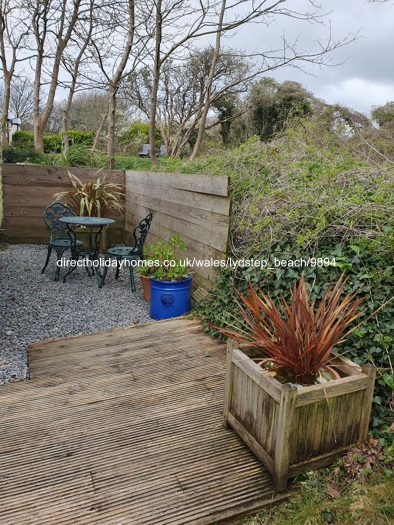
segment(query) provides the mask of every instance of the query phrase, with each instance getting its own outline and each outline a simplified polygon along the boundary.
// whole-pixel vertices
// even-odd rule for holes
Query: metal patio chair
[[[152,222],[152,214],[150,213],[143,219],[139,223],[134,229],[132,233],[134,241],[134,246],[118,246],[109,248],[106,253],[105,258],[105,263],[111,259],[116,259],[116,270],[115,279],[119,279],[120,263],[123,259],[131,262],[139,259],[143,259],[143,247]],[[132,264],[129,264],[130,281],[132,293],[135,291],[134,273]],[[100,289],[105,284],[105,280],[108,268],[106,263],[99,286]]]
[[[65,251],[70,250],[83,250],[83,243],[77,240],[73,242],[70,237],[66,224],[59,221],[60,217],[65,217],[76,216],[69,206],[65,205],[61,202],[55,201],[46,208],[42,216],[43,219],[50,231],[50,238],[48,243],[46,260],[41,273],[44,273],[48,265],[52,249],[56,251],[57,263],[60,261]],[[60,273],[60,265],[57,264],[57,267],[54,280],[58,282]]]
[[[145,158],[150,156],[150,144],[143,144],[142,149],[143,150],[138,152],[138,156],[142,158]]]

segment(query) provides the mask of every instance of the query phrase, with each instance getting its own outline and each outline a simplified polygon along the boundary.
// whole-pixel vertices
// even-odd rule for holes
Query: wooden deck
[[[31,381],[0,386],[0,525],[32,524],[47,525],[79,524],[122,525],[157,525],[210,524],[258,509],[280,499],[273,496],[269,474],[232,431],[222,429],[224,347],[204,334],[198,321],[181,319],[32,344],[29,352]]]

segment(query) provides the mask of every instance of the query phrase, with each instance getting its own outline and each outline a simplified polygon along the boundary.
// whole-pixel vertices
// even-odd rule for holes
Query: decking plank
[[[223,429],[221,422],[223,401],[224,359],[223,345],[209,338],[196,320],[184,318],[33,344],[30,353],[32,380],[23,384],[8,385],[0,390],[1,431],[0,436],[0,523],[6,525],[18,523],[48,525],[89,524],[112,525],[205,525],[271,504],[274,500],[270,475],[233,431]]]

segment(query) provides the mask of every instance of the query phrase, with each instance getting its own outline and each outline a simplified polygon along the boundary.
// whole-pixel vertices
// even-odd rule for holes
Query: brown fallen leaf
[[[326,490],[325,490],[328,495],[334,499],[339,499],[341,496],[340,492],[331,485],[329,483],[326,487]]]

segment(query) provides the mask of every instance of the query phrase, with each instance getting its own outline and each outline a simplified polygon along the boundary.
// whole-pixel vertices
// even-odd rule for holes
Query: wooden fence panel
[[[47,244],[48,240],[48,231],[42,219],[43,210],[54,200],[54,194],[70,189],[71,185],[68,175],[69,170],[84,182],[95,176],[101,177],[105,174],[111,175],[111,180],[116,183],[124,184],[124,172],[120,170],[115,171],[80,168],[64,168],[45,166],[10,164],[3,164],[3,196],[4,202],[3,237],[7,242],[18,243]],[[118,228],[124,229],[124,214],[110,214],[111,218],[115,218]]]
[[[110,238],[112,243],[118,244],[130,242],[132,229],[143,217],[152,211],[154,217],[147,243],[156,242],[160,239],[169,240],[171,236],[179,233],[187,243],[187,252],[180,255],[200,261],[202,265],[194,268],[194,285],[207,287],[211,286],[216,277],[218,270],[210,261],[225,260],[226,256],[230,219],[229,179],[225,177],[179,174],[138,172],[115,170],[111,171],[79,168],[63,168],[44,166],[3,164],[3,193],[4,213],[2,238],[8,242],[17,243],[47,244],[48,232],[42,219],[43,210],[54,200],[54,194],[72,188],[67,173],[71,171],[85,182],[96,175],[101,176],[110,173],[113,182],[125,184],[124,214],[108,215],[116,220],[116,227],[125,230],[125,235],[118,232]]]
[[[125,225],[126,233],[130,233],[135,225],[145,216],[149,213],[153,213],[153,220],[147,243],[156,242],[160,239],[168,241],[172,235],[179,233],[186,242],[188,251],[180,256],[197,259],[201,266],[194,266],[194,277],[195,285],[206,287],[211,287],[219,269],[212,264],[213,260],[225,260],[226,256],[230,222],[229,178],[204,175],[195,175],[163,173],[153,173],[126,171],[126,184]]]

